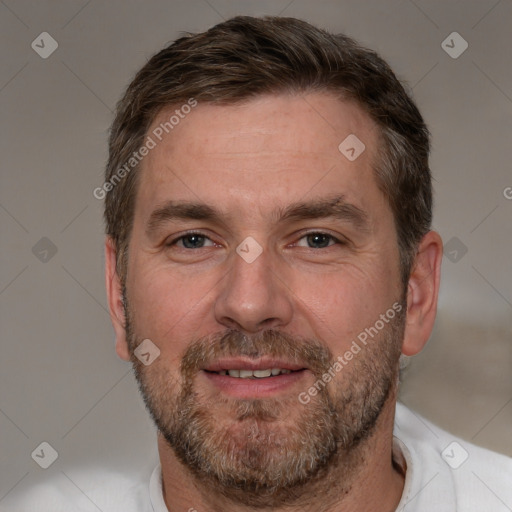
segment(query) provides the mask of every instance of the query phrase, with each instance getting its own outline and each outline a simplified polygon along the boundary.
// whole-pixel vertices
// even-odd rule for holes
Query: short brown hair
[[[345,34],[334,35],[295,18],[239,16],[219,24],[203,33],[183,36],[152,57],[137,74],[118,103],[109,141],[109,157],[105,175],[106,181],[111,183],[119,170],[143,144],[149,128],[156,116],[163,108],[186,103],[192,98],[199,102],[233,104],[265,94],[296,93],[315,91],[325,91],[355,102],[370,116],[380,129],[379,159],[374,170],[378,186],[387,199],[393,212],[399,247],[402,284],[406,287],[419,241],[430,228],[432,217],[432,192],[431,175],[428,163],[429,147],[429,132],[415,104],[386,62],[373,51],[363,48]],[[118,272],[123,282],[126,276],[129,239],[133,222],[138,166],[109,188],[105,198],[106,232],[113,240],[117,253]]]

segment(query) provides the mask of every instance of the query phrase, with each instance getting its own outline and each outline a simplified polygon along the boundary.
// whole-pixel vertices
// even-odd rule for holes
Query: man
[[[295,19],[236,17],[198,35],[183,37],[153,57],[137,75],[119,104],[111,135],[105,185],[94,194],[105,194],[107,291],[119,357],[132,363],[143,398],[157,427],[160,463],[137,497],[123,499],[123,510],[186,511],[244,511],[254,509],[282,511],[512,511],[512,461],[456,439],[396,404],[400,356],[417,354],[427,342],[435,320],[442,254],[442,239],[430,229],[432,213],[431,177],[428,165],[429,135],[420,113],[384,60],[342,35],[334,36]]]

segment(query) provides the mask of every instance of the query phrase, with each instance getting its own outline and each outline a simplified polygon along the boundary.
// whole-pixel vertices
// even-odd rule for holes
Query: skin
[[[235,106],[198,105],[143,161],[130,243],[126,288],[138,336],[153,340],[161,352],[158,362],[177,386],[181,384],[179,368],[183,354],[194,339],[234,328],[250,335],[268,329],[321,340],[335,356],[346,353],[355,338],[401,297],[397,238],[391,210],[377,186],[371,166],[376,157],[378,127],[359,107],[322,92],[304,95],[263,96]],[[392,435],[396,394],[395,387],[384,407],[372,436],[365,443],[365,461],[359,467],[343,500],[335,485],[287,510],[364,511],[369,510],[394,511],[401,497],[404,480],[391,464]],[[418,354],[430,336],[436,313],[443,243],[437,233],[431,230],[421,241],[408,286],[406,319],[402,353],[408,355]],[[162,470],[165,500],[169,510],[246,510],[219,496],[207,496],[160,435],[158,442]],[[340,196],[366,213],[368,220],[366,232],[346,220],[323,218],[281,222],[274,213],[294,203]],[[120,279],[115,267],[115,250],[110,239],[106,241],[106,284],[112,320],[115,329],[117,355],[128,362],[132,352],[127,341]],[[221,222],[177,219],[165,222],[149,235],[146,228],[152,211],[170,200],[209,204],[222,212]],[[313,384],[315,377],[306,371],[299,379],[270,395],[287,401],[287,413],[278,419],[281,428],[293,424],[304,410],[293,398]],[[189,231],[195,229],[212,241],[198,249],[164,245]],[[367,149],[352,163],[339,152],[338,145],[350,134],[356,134]],[[238,245],[250,235],[264,250],[250,265],[235,252]],[[346,242],[330,241],[329,247],[308,247],[307,233],[324,232]],[[197,391],[215,401],[215,396],[230,397],[226,389],[217,390],[217,395],[211,395],[211,384],[201,373],[194,381]],[[158,115],[148,133],[169,115],[166,110]],[[214,419],[231,426],[232,418],[219,415]],[[338,385],[343,386],[343,376],[338,377]]]

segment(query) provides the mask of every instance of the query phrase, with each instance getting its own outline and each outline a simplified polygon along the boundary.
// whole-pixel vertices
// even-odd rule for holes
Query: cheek
[[[296,294],[299,299],[296,303],[301,315],[309,319],[308,323],[313,327],[314,333],[329,344],[334,354],[344,350],[358,334],[368,327],[374,325],[379,316],[389,309],[397,298],[393,284],[392,275],[385,273],[377,264],[368,267],[368,269],[347,265],[339,272],[322,275],[303,275],[297,281]]]
[[[215,280],[206,276],[183,276],[178,272],[156,265],[140,265],[134,266],[137,270],[132,273],[128,282],[129,290],[129,298],[132,311],[134,327],[138,338],[149,338],[158,345],[163,355],[170,357],[174,354],[180,354],[184,351],[191,340],[206,333],[198,331],[201,327],[201,320],[205,315],[204,311],[211,299],[211,294],[215,284]]]

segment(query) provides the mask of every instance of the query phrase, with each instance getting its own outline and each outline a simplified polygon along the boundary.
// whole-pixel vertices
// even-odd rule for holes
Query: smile
[[[237,369],[221,370],[217,372],[212,372],[218,374],[218,375],[244,379],[259,379],[277,376],[283,374],[288,374],[293,371],[289,369],[273,368],[272,369],[252,370],[241,369]]]

